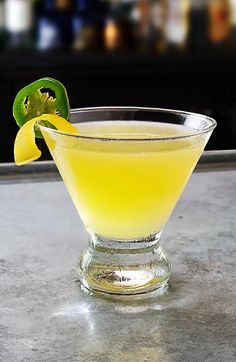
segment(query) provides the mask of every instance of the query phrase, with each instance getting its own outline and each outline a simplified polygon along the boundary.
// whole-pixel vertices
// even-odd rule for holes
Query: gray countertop
[[[236,168],[222,171],[198,172],[193,175],[166,228],[162,238],[162,244],[173,264],[170,289],[162,296],[148,301],[118,302],[88,295],[80,290],[75,264],[80,252],[87,244],[85,231],[62,182],[56,181],[13,183],[6,179],[0,185],[0,291],[0,361],[8,362],[29,361],[78,361],[99,362],[120,361],[124,362],[153,361],[162,362],[227,361],[232,362],[236,360],[236,288],[235,284],[236,186]]]

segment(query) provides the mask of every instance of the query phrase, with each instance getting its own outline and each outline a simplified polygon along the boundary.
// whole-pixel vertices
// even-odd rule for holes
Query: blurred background
[[[0,162],[13,161],[13,145],[17,127],[12,117],[12,104],[15,96],[19,89],[38,78],[48,76],[55,77],[64,83],[68,91],[71,107],[80,107],[104,105],[130,105],[173,108],[203,113],[216,118],[218,126],[208,145],[208,149],[236,149],[236,0],[70,0],[0,0],[0,103],[1,121],[0,141],[1,147]],[[49,154],[44,152],[44,158],[48,158]]]

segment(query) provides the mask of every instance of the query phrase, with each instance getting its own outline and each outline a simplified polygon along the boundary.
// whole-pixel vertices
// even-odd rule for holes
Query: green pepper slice
[[[43,114],[56,114],[57,111],[64,119],[68,119],[70,110],[69,102],[66,90],[62,83],[55,79],[49,77],[45,77],[34,82],[21,89],[16,96],[13,105],[13,115],[20,128],[24,123],[35,117],[39,116]],[[35,128],[35,132],[37,139],[42,137],[41,133],[39,129]],[[51,97],[48,92],[43,92],[44,89],[51,91],[55,94],[55,99],[52,95]]]

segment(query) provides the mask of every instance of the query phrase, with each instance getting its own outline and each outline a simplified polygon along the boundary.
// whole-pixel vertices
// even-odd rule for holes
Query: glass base
[[[89,247],[78,260],[77,268],[82,286],[92,292],[111,295],[136,295],[151,292],[166,285],[170,275],[171,265],[159,243],[161,232],[146,238],[131,240],[125,240],[108,239],[94,234],[90,234],[89,239]]]

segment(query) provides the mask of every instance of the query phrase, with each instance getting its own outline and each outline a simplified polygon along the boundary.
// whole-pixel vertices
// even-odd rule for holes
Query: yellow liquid
[[[145,138],[170,137],[192,134],[193,130],[183,126],[158,123],[129,121],[110,121],[78,124],[78,128],[80,135],[94,136],[108,138],[124,138],[128,140],[100,140],[76,138],[45,131],[43,131],[43,135],[76,207],[86,227],[101,236],[119,239],[130,239],[146,237],[161,230],[166,223],[206,144],[206,135],[197,135],[187,138],[161,141],[153,140],[146,141]],[[129,141],[131,137],[139,140]]]

